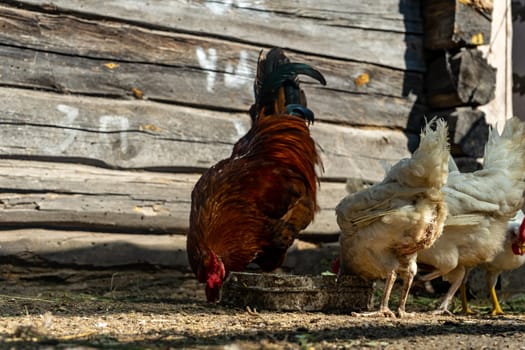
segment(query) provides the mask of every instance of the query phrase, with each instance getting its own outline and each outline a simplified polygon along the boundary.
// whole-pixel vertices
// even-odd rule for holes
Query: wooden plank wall
[[[259,51],[274,46],[284,47],[293,59],[310,63],[324,73],[329,84],[324,87],[305,81],[303,85],[317,121],[310,129],[322,150],[324,166],[320,195],[321,212],[304,233],[303,238],[335,240],[338,231],[334,214],[334,207],[344,195],[346,178],[367,182],[379,181],[384,175],[384,166],[409,155],[409,149],[416,144],[425,109],[422,99],[424,66],[422,21],[419,0],[346,1],[340,0],[262,1],[161,1],[112,0],[102,1],[58,0],[9,1],[0,3],[0,221],[5,234],[15,229],[40,228],[39,233],[61,229],[129,233],[184,234],[187,230],[191,188],[203,170],[230,154],[233,143],[249,129],[248,109],[252,101],[252,84]]]

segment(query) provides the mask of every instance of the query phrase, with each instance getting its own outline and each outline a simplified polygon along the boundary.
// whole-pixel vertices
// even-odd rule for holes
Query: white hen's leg
[[[435,270],[421,277],[421,280],[426,281],[430,281],[438,277],[442,276],[442,274],[439,270]]]
[[[389,308],[389,306],[388,306],[391,293],[393,287],[396,280],[397,274],[395,271],[392,271],[390,275],[391,276],[388,276],[385,282],[385,286],[383,296],[381,301],[380,308],[379,312],[381,312],[386,316],[391,317],[395,317],[395,316]]]
[[[462,311],[467,315],[472,315],[476,313],[469,307],[467,297],[467,288],[468,276],[470,272],[471,269],[467,269],[466,271],[460,287],[460,291],[462,304]]]
[[[463,281],[465,274],[465,269],[461,267],[456,270],[452,278],[452,282],[450,287],[441,304],[434,312],[434,314],[443,314],[452,315],[448,308],[450,302],[461,285]]]
[[[413,316],[413,314],[405,312],[405,307],[411,287],[414,278],[417,272],[417,266],[415,262],[415,257],[408,260],[408,264],[406,270],[403,271],[403,275],[401,276],[403,279],[403,287],[400,301],[398,311],[399,317],[404,318],[402,317]]]
[[[487,271],[486,277],[487,285],[488,288],[490,292],[491,302],[492,300],[493,307],[491,311],[491,315],[495,316],[504,314],[504,312],[501,307],[497,296],[495,288],[499,274],[501,274],[499,272]]]
[[[391,292],[393,287],[396,280],[397,274],[395,271],[392,271],[390,275],[387,278],[385,282],[385,286],[382,297],[379,310],[378,311],[358,314],[353,314],[356,316],[360,316],[367,317],[374,316],[395,317],[395,314],[389,309],[388,305]]]

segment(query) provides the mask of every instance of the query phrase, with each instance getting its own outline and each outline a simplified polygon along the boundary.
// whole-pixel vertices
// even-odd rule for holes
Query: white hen
[[[486,270],[486,276],[487,286],[489,290],[492,303],[491,315],[495,316],[504,314],[499,302],[495,289],[496,284],[499,276],[503,271],[508,271],[516,269],[525,264],[525,214],[520,210],[512,220],[508,224],[503,247],[503,251],[496,255],[494,259],[488,263],[482,265],[482,268]],[[466,293],[462,292],[464,311],[466,313],[470,313],[466,299]],[[462,285],[463,289],[466,286]]]
[[[340,242],[340,275],[353,273],[369,279],[387,279],[379,311],[362,315],[373,315],[377,314],[391,317],[395,316],[388,306],[389,297],[398,273],[404,280],[402,297],[399,304],[398,313],[400,317],[406,316],[405,305],[412,282],[417,270],[416,259],[418,251],[430,246],[441,233],[447,214],[447,210],[441,189],[447,179],[448,171],[447,163],[449,155],[447,137],[447,127],[444,121],[438,120],[434,132],[428,124],[421,136],[420,146],[409,159],[403,159],[392,167],[383,181],[369,188],[347,196],[336,207],[337,221],[341,229]]]
[[[525,185],[525,126],[518,118],[508,119],[501,136],[492,129],[485,149],[483,169],[472,173],[460,173],[452,159],[450,159],[448,182],[443,188],[449,212],[442,235],[431,247],[419,252],[417,262],[432,266],[435,270],[422,278],[428,280],[441,276],[452,284],[436,312],[448,313],[448,305],[471,268],[491,261],[502,251],[507,223],[516,213],[522,205],[522,197]]]

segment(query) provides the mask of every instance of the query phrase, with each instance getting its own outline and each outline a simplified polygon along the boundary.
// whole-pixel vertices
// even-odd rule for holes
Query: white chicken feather
[[[486,272],[486,278],[487,286],[489,290],[492,303],[491,315],[495,316],[504,314],[498,299],[495,288],[499,275],[504,271],[508,271],[516,269],[525,264],[525,216],[522,210],[519,210],[515,217],[508,222],[502,251],[495,256],[493,260],[481,266]],[[463,312],[468,313],[473,312],[468,308],[467,299],[462,300],[464,308]],[[466,293],[461,295],[466,298]],[[466,287],[462,285],[464,289]]]
[[[525,170],[525,126],[516,118],[510,118],[506,123],[501,135],[492,129],[485,149],[483,169],[472,173],[460,173],[451,157],[450,162],[448,180],[443,189],[449,212],[442,235],[432,246],[418,253],[417,262],[432,266],[435,270],[422,278],[428,280],[441,276],[452,284],[436,312],[448,314],[448,306],[455,293],[466,278],[470,269],[481,264],[489,262],[502,250],[507,223],[521,207],[523,198]]]
[[[371,279],[387,278],[379,312],[366,315],[380,314],[387,316],[395,316],[388,307],[390,294],[398,272],[404,280],[403,293],[398,310],[400,317],[406,316],[405,305],[412,282],[417,270],[416,261],[417,251],[430,246],[440,234],[448,211],[441,190],[447,178],[449,152],[447,138],[447,127],[445,121],[437,120],[435,132],[428,124],[422,133],[419,147],[409,159],[403,159],[392,167],[383,181],[369,188],[347,196],[336,207],[337,221],[341,229],[340,242],[340,275],[352,273]]]

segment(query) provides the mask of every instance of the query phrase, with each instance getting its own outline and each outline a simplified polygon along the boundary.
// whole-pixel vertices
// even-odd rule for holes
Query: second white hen
[[[383,181],[367,189],[347,196],[336,207],[337,221],[341,229],[340,241],[340,275],[353,273],[369,279],[387,279],[379,311],[362,315],[373,315],[377,314],[391,317],[395,316],[388,306],[391,291],[398,273],[404,280],[402,297],[399,304],[398,313],[400,317],[406,316],[405,305],[412,282],[417,270],[416,261],[417,252],[431,245],[441,233],[447,214],[447,209],[441,189],[447,179],[448,171],[447,163],[449,155],[447,137],[447,127],[444,121],[438,120],[435,132],[427,125],[421,136],[420,146],[409,159],[403,159],[392,167]]]
[[[480,266],[486,271],[486,280],[492,303],[491,315],[495,316],[504,314],[498,299],[495,288],[499,275],[504,271],[508,271],[516,269],[525,264],[525,216],[523,211],[519,210],[515,217],[508,222],[503,249],[500,253],[495,256],[493,260]],[[466,298],[466,277],[461,287],[463,288],[462,297],[463,312],[468,314],[473,313],[468,306]]]
[[[443,189],[449,212],[441,237],[429,248],[418,253],[417,262],[434,267],[434,271],[423,277],[426,281],[441,276],[452,284],[436,312],[447,314],[450,301],[472,268],[481,264],[490,262],[502,251],[508,221],[513,217],[522,205],[523,198],[525,170],[525,126],[517,117],[507,120],[501,137],[496,130],[491,131],[485,150],[483,169],[472,173],[460,173],[451,157],[448,180]]]

